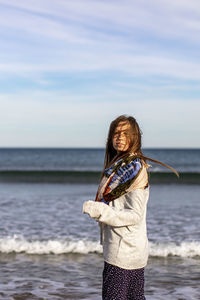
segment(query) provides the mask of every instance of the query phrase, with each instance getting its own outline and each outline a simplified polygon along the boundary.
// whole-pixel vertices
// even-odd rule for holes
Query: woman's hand
[[[90,215],[92,205],[92,201],[94,204],[94,201],[90,200],[86,201],[83,203],[83,213]]]
[[[87,214],[92,218],[98,219],[101,215],[101,213],[105,205],[104,203],[92,201],[93,200],[88,200],[83,203],[83,213]]]

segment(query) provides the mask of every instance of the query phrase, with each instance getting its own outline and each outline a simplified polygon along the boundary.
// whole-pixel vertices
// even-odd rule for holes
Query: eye
[[[125,136],[130,136],[130,132],[126,131],[128,132],[124,132]]]

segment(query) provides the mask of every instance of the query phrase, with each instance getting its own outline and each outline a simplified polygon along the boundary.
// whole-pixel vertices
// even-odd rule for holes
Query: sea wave
[[[40,240],[28,240],[21,236],[15,236],[11,237],[4,237],[0,238],[0,253],[22,253],[39,255],[52,254],[58,255],[63,254],[68,254],[73,253],[80,254],[97,253],[102,254],[102,246],[96,241],[87,240],[83,239],[79,240],[67,239],[62,239]],[[161,257],[176,256],[184,258],[200,257],[200,242],[197,241],[189,242],[184,241],[179,244],[169,242],[155,243],[151,242],[149,243],[150,249],[150,257]]]
[[[196,241],[188,242],[185,241],[178,244],[170,242],[154,243],[150,242],[150,256],[155,257],[160,257],[177,256],[185,258],[188,257],[200,257],[200,242]]]
[[[98,242],[87,240],[60,239],[40,240],[28,240],[21,236],[15,236],[13,237],[8,237],[0,238],[0,252],[3,253],[13,253],[11,252],[20,253],[35,254],[39,255],[46,254],[62,254],[75,253],[79,254],[98,253],[102,253],[102,247]]]
[[[41,183],[87,183],[98,183],[101,175],[99,171],[83,170],[38,170],[0,170],[0,182],[27,182],[34,183],[32,182]],[[153,184],[169,183],[178,184],[200,184],[200,172],[181,172],[179,179],[175,174],[171,172],[152,171],[149,174],[150,183]]]

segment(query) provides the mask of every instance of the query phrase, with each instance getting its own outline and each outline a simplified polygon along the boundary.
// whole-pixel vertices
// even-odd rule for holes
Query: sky
[[[104,147],[110,122],[120,114],[133,115],[138,122],[143,133],[143,147],[176,148],[200,148],[200,0],[194,0],[78,0],[0,0],[0,147]]]

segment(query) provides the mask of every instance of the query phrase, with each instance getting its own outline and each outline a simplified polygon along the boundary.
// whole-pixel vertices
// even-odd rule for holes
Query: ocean
[[[104,149],[24,148],[0,148],[0,201],[1,205],[0,216],[0,299],[14,300],[53,300],[70,299],[101,300],[101,283],[103,264],[102,249],[99,243],[99,230],[96,222],[82,213],[82,205],[85,200],[94,200],[104,157]],[[180,178],[162,166],[151,164],[150,171],[150,197],[148,205],[147,223],[150,246],[150,254],[148,264],[145,270],[145,294],[147,300],[192,300],[200,299],[200,234],[199,223],[200,201],[200,149],[144,149],[144,154],[171,165],[180,172]]]

